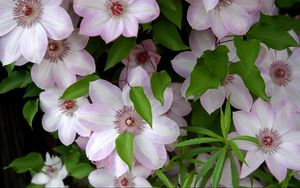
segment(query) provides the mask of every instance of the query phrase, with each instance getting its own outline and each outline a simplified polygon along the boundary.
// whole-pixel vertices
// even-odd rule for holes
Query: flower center
[[[135,185],[132,179],[133,179],[132,175],[131,174],[127,172],[128,173],[126,173],[118,178],[116,179],[115,180],[115,187],[134,187]]]
[[[118,16],[122,14],[123,10],[123,5],[118,1],[110,1],[109,4],[108,8],[109,7],[111,12],[113,15]]]
[[[69,48],[65,40],[58,41],[50,39],[48,39],[48,47],[44,58],[47,60],[49,60],[51,62],[56,63],[60,60],[64,60],[63,59],[67,54],[69,50]]]
[[[277,151],[280,147],[281,143],[282,143],[280,134],[275,130],[267,128],[265,128],[260,130],[258,135],[257,136],[257,137],[259,141],[259,145],[261,150],[265,153],[273,153],[277,152]]]
[[[233,82],[234,78],[232,74],[231,76],[230,74],[226,76],[224,81],[223,84],[224,86],[229,84]]]
[[[281,87],[282,86],[286,86],[292,79],[292,71],[290,67],[287,63],[281,62],[280,61],[278,62],[272,63],[269,70],[269,74],[274,84]]]
[[[142,52],[138,54],[136,58],[137,63],[141,65],[145,63],[147,60],[148,56],[147,52]]]
[[[61,110],[65,113],[70,116],[72,116],[75,111],[76,111],[78,107],[76,103],[76,100],[61,100],[60,103]]]
[[[13,14],[14,18],[19,26],[26,27],[30,27],[38,21],[39,21],[40,18],[43,10],[42,9],[42,5],[41,0],[17,0],[15,4],[15,6],[13,10]]]
[[[233,0],[219,0],[218,7],[226,7],[230,6],[233,2]]]
[[[46,172],[47,174],[52,176],[52,175],[56,174],[57,170],[56,168],[51,166],[47,166],[46,168]]]
[[[122,106],[124,107],[118,111],[115,117],[115,122],[114,120],[115,128],[119,134],[126,132],[130,132],[136,135],[138,135],[142,133],[143,131],[145,122],[144,121],[137,113],[133,108],[133,107],[126,106]]]

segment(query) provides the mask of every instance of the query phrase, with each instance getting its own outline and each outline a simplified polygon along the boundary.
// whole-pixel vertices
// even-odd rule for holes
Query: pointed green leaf
[[[218,187],[219,183],[220,182],[223,170],[226,158],[227,150],[228,146],[226,145],[221,151],[218,159],[215,166],[212,177],[212,187]]]
[[[30,126],[32,129],[32,122],[34,117],[38,111],[39,99],[35,99],[37,100],[33,100],[27,101],[23,108],[23,115],[27,122]]]
[[[165,16],[180,29],[181,28],[182,12],[182,5],[181,0],[159,0],[157,1],[160,7],[160,9],[163,15]]]
[[[194,181],[195,172],[193,171],[191,172],[190,172],[185,180],[182,185],[182,188],[188,188],[192,187],[193,179]]]
[[[0,94],[3,94],[17,88],[23,88],[27,86],[28,84],[32,82],[31,77],[29,72],[21,70],[22,71],[15,71],[10,74],[9,75],[8,77],[1,81],[0,86]]]
[[[7,168],[12,168],[18,173],[22,173],[30,170],[39,171],[41,170],[44,165],[44,161],[40,153],[32,152],[30,153],[24,157],[17,158],[11,162]]]
[[[117,39],[117,40],[113,42],[113,44],[110,49],[108,54],[108,58],[106,63],[105,70],[107,70],[113,67],[118,63],[129,56],[131,49],[135,46],[136,42],[136,38],[126,38],[122,36]]]
[[[134,105],[134,107],[137,113],[152,127],[152,110],[151,105],[149,101],[144,92],[143,88],[139,86],[135,87],[132,87],[130,90],[130,98]]]
[[[205,143],[217,142],[221,142],[224,140],[213,138],[204,137],[202,138],[196,138],[184,141],[179,143],[174,146],[178,147],[182,147],[192,145],[202,144]]]
[[[170,85],[171,81],[171,79],[167,72],[164,70],[158,73],[158,72],[153,73],[151,79],[151,87],[154,97],[159,100],[162,105],[163,105],[164,101],[164,92],[166,88]]]
[[[116,144],[116,149],[119,156],[128,166],[130,170],[132,169],[133,155],[133,150],[134,144],[133,142],[134,138],[134,134],[129,132],[125,132],[121,134],[120,134],[116,140],[115,142]]]
[[[272,16],[264,15],[262,13],[261,18],[261,22],[267,23],[273,25],[279,26],[279,27],[284,29],[284,30],[288,31],[293,29],[299,36],[300,34],[300,21],[297,19],[289,16],[283,15]],[[298,1],[300,2],[300,0],[295,0]],[[286,1],[288,0],[284,0],[282,1]]]
[[[246,164],[247,164],[244,158],[244,155],[243,154],[239,149],[236,143],[232,141],[230,141],[230,145],[232,150],[236,155],[239,160]]]
[[[220,140],[223,140],[223,138],[212,131],[208,129],[199,127],[187,127],[187,131],[194,132],[194,133],[203,134],[211,137],[216,138]]]
[[[236,136],[231,138],[232,141],[237,140],[243,140],[251,142],[253,142],[253,143],[258,145],[259,143],[257,138],[256,137],[246,136]]]
[[[74,99],[87,95],[89,90],[89,83],[91,82],[99,79],[99,76],[94,74],[91,74],[86,76],[80,80],[76,82],[67,88],[64,92],[61,98],[62,99],[68,100],[69,99]]]
[[[166,175],[159,170],[154,171],[156,172],[156,174],[159,178],[164,184],[167,188],[175,188],[175,187],[170,181]]]
[[[73,177],[75,177],[77,179],[81,179],[88,176],[90,173],[91,171],[92,173],[93,169],[90,165],[91,164],[85,163],[80,163],[76,165],[72,171],[70,175]]]
[[[168,22],[164,21],[160,21],[155,24],[154,23],[153,29],[154,35],[154,39],[157,43],[162,45],[174,51],[179,51],[189,49],[189,47],[184,44],[176,27],[172,24]]]
[[[222,133],[224,138],[227,139],[227,137],[231,124],[231,113],[230,98],[229,98],[226,103],[225,112],[224,114],[222,110],[221,111],[221,127]]]
[[[231,169],[232,181],[233,188],[238,188],[239,186],[239,176],[236,164],[234,159],[232,153],[229,153],[230,159],[230,165]]]
[[[80,159],[80,155],[81,156],[79,151],[75,149],[68,150],[68,153],[67,153],[61,157],[63,161],[66,166],[68,172],[72,173],[73,169],[75,169]]]
[[[24,98],[34,97],[38,97],[39,95],[42,91],[41,89],[37,87],[34,83],[31,83],[27,88],[23,97]]]

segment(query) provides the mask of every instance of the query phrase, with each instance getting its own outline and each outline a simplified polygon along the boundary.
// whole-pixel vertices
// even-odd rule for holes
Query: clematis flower
[[[83,17],[83,21],[81,22],[80,31],[81,34],[89,36],[95,36],[100,35],[107,44],[117,38],[122,34],[126,37],[132,37],[137,36],[139,23],[148,23],[156,19],[159,15],[159,6],[155,0],[74,0],[74,9],[76,13]]]
[[[240,135],[244,135],[256,137],[258,141],[258,145],[251,142],[243,141],[238,141],[237,143],[240,149],[247,151],[245,159],[248,165],[243,164],[240,177],[243,178],[247,176],[255,170],[265,161],[266,161],[267,166],[271,173],[278,181],[282,181],[285,177],[287,172],[287,168],[295,170],[300,170],[300,163],[299,159],[300,151],[300,139],[299,141],[300,131],[297,127],[296,115],[297,116],[295,108],[289,102],[282,102],[276,105],[272,106],[268,103],[260,99],[257,99],[252,108],[251,112],[238,111],[233,113],[233,117],[234,125],[239,136]]]
[[[88,37],[78,34],[78,30],[75,30],[67,39],[61,40],[55,40],[49,39],[48,43],[48,47],[45,56],[43,60],[40,64],[34,64],[32,68],[31,73],[32,79],[37,86],[43,89],[52,88],[56,83],[59,88],[64,89],[71,85],[72,83],[76,82],[76,75],[84,76],[95,72],[95,63],[93,57],[84,49],[88,42]]]
[[[271,103],[277,103],[283,100],[290,100],[294,104],[300,109],[300,87],[299,83],[300,73],[300,48],[295,48],[291,55],[289,55],[287,50],[278,51],[264,47],[262,48],[265,52],[259,60],[257,64],[261,72],[261,74],[265,81],[266,85],[266,91],[267,95],[271,97]]]
[[[224,83],[216,89],[209,89],[200,97],[200,101],[205,110],[210,114],[222,106],[226,98],[230,97],[232,106],[236,108],[246,110],[244,111],[249,111],[253,102],[253,100],[249,91],[244,84],[242,80],[239,75],[233,74],[228,74],[225,79]],[[171,62],[174,69],[177,73],[186,79],[183,84],[181,90],[184,97],[189,84],[190,75],[194,67],[197,63],[197,58],[201,57],[204,51],[209,50],[213,50],[215,47],[216,38],[214,36],[209,30],[204,31],[192,31],[189,38],[190,44],[192,51],[188,51],[182,52],[175,57]],[[230,53],[228,54],[230,62],[234,62],[238,61],[235,48],[232,41],[228,42],[223,43],[230,49]]]
[[[253,0],[249,1],[241,0],[187,0],[190,4],[187,15],[187,19],[192,28],[196,30],[205,30],[211,28],[215,35],[220,39],[230,34],[241,35],[245,34],[249,29],[252,23],[252,16],[257,13],[260,9],[262,5],[260,0]]]
[[[90,138],[86,148],[87,157],[91,160],[96,161],[102,160],[112,153],[115,148],[115,141],[118,136],[126,131],[134,134],[134,156],[144,167],[151,169],[157,169],[163,166],[163,165],[167,159],[167,155],[165,145],[174,142],[179,135],[179,129],[177,124],[169,118],[163,115],[168,111],[172,103],[173,96],[171,88],[166,89],[164,96],[164,105],[162,106],[159,101],[154,98],[151,92],[149,77],[142,67],[138,67],[129,72],[128,81],[131,87],[136,86],[143,86],[145,92],[151,104],[152,112],[152,118],[153,122],[151,128],[136,111],[129,97],[130,86],[126,85],[122,91],[117,87],[113,85],[108,81],[102,80],[95,81],[90,83],[90,96],[93,104],[86,105],[78,111],[85,117],[79,119],[79,122],[84,125],[93,132]]]
[[[55,156],[50,157],[49,153],[46,153],[46,157],[45,166],[42,168],[42,172],[40,172],[33,176],[32,180],[31,181],[32,183],[41,185],[45,185],[46,188],[57,187],[65,187],[64,184],[63,179],[65,179],[67,177],[68,173],[66,169],[65,165],[63,165],[61,160],[59,157]]]
[[[82,97],[77,99],[71,100],[64,100],[60,99],[63,92],[57,88],[53,88],[45,91],[40,94],[41,109],[45,113],[42,119],[42,125],[45,130],[49,132],[53,132],[58,130],[58,136],[61,141],[64,145],[68,145],[72,144],[75,139],[76,133],[84,137],[90,137],[91,131],[87,129],[78,122],[78,110],[85,104],[89,103],[86,97]]]
[[[2,36],[0,39],[0,59],[4,65],[10,64],[17,60],[21,55],[25,57],[25,59],[34,63],[40,63],[42,60],[46,52],[48,43],[48,38],[55,40],[62,40],[71,34],[73,30],[72,21],[67,13],[60,5],[62,0],[9,0],[2,0],[0,4],[0,36]]]
[[[72,20],[74,27],[76,28],[80,20],[80,17],[74,12],[73,5],[73,0],[63,0],[62,4],[61,5],[68,13],[70,16]]]
[[[135,67],[140,66],[148,73],[151,73],[156,72],[158,63],[159,63],[161,57],[160,56],[157,52],[157,50],[153,40],[149,39],[145,40],[144,40],[139,44],[137,45],[132,49],[128,58],[122,61],[125,66],[122,71],[120,75],[119,81],[119,85],[122,89],[124,87],[126,78],[126,74]]]
[[[88,178],[91,185],[95,187],[126,187],[130,188],[135,187],[144,187],[144,188],[148,187],[152,187],[150,183],[148,182],[146,178],[150,175],[151,171],[141,166],[134,166],[131,172],[127,171],[127,172],[119,176],[116,176],[103,169],[98,169],[90,173],[89,177]]]

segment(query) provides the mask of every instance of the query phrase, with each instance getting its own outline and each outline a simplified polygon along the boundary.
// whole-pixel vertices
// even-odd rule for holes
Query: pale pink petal
[[[152,187],[150,183],[144,178],[140,177],[135,177],[133,180],[133,181],[135,185],[135,187],[146,188],[150,188]]]
[[[179,127],[187,127],[187,121],[181,116],[179,116],[171,111],[169,111],[166,115],[174,121],[176,122]],[[187,131],[184,129],[180,129],[180,135],[187,135]]]
[[[20,40],[20,50],[23,56],[30,61],[34,63],[39,63],[42,61],[47,49],[48,44],[48,40],[46,32],[43,27],[39,24],[35,24],[34,26],[26,28],[25,27]]]
[[[128,74],[127,71],[127,67],[124,67],[121,72],[119,78],[119,86],[122,90],[123,89],[126,83],[126,74]]]
[[[75,132],[77,132],[80,136],[85,137],[89,137],[91,134],[91,130],[89,129],[81,123],[78,120],[77,112],[76,111],[74,117],[72,121],[72,126]]]
[[[115,149],[105,160],[105,164],[104,168],[109,172],[117,177],[121,176],[129,170],[128,166],[119,156],[116,151]]]
[[[114,183],[115,177],[107,172],[103,169],[99,169],[90,173],[89,177],[88,175],[89,182],[90,182],[92,186],[97,187],[114,187],[115,185]]]
[[[86,150],[86,146],[88,142],[89,138],[90,137],[85,137],[79,136],[75,141],[79,147],[83,150]]]
[[[31,182],[35,184],[46,184],[50,179],[50,178],[47,174],[40,172],[36,174],[32,177],[32,178]]]
[[[286,50],[279,50],[281,51],[277,50],[279,51],[275,51],[275,58],[277,61],[286,62],[287,62],[287,61],[289,57],[288,51]]]
[[[166,90],[164,92],[164,101],[163,105],[156,99],[152,96],[153,97],[148,97],[149,100],[151,104],[152,108],[152,115],[154,116],[158,116],[163,114],[167,112],[171,107],[173,99],[173,93],[171,88],[166,88]]]
[[[61,5],[63,0],[42,0],[43,5],[46,6],[60,6]]]
[[[263,153],[259,150],[258,149],[256,150],[248,151],[245,157],[245,161],[247,162],[248,166],[244,163],[242,166],[242,168],[240,178],[244,178],[250,174],[255,170],[265,161],[265,157]]]
[[[49,188],[58,187],[56,188],[60,187],[64,187],[64,183],[62,179],[60,178],[54,178],[50,179],[50,180],[45,186],[45,188]]]
[[[300,157],[299,159],[300,153],[300,146],[295,144],[287,143],[282,143],[280,146],[279,150],[274,154],[274,158],[277,159],[275,160],[285,167],[291,169],[296,170],[300,170]]]
[[[281,135],[282,139],[282,140],[284,143],[288,143],[299,144],[300,147],[300,130],[292,130],[290,131],[289,131]]]
[[[60,118],[59,124],[58,135],[59,138],[62,143],[67,146],[73,143],[75,139],[76,133],[76,132],[73,127],[74,127],[72,120],[73,122],[72,117],[66,115],[62,115]]]
[[[60,170],[59,169],[57,176],[59,177],[57,178],[65,179],[68,175],[68,173],[65,165],[64,164]]]
[[[59,99],[62,93],[61,91],[56,88],[52,88],[48,90],[41,93],[40,94],[39,96],[40,100],[40,106],[42,110],[42,111],[47,112],[49,110],[55,109],[59,104]]]
[[[91,82],[89,92],[90,90],[90,96],[93,102],[93,103],[106,105],[116,111],[120,110],[123,107],[123,103],[122,96],[120,88],[117,87],[109,82],[105,80],[96,80],[98,81]]]
[[[211,10],[210,14],[210,18],[214,20],[211,23],[211,28],[213,32],[218,38],[218,39],[222,39],[224,37],[229,33],[228,30],[223,23],[222,18],[221,14],[220,16],[220,11],[216,10]]]
[[[144,132],[145,130],[144,134],[146,134],[149,139],[150,137],[153,141],[154,142],[158,144],[169,144],[173,142],[177,139],[180,134],[178,125],[174,121],[167,117],[163,116],[159,116],[154,118],[153,117],[153,121],[152,128],[149,127],[149,125],[144,125],[146,126]]]
[[[58,109],[54,109],[50,111],[49,111],[45,114],[44,115],[42,119],[42,125],[45,130],[49,132],[53,132],[57,130],[59,127],[59,123],[61,116],[61,114]]]
[[[52,69],[53,63],[52,63],[47,60],[43,60],[40,64],[34,64],[31,70],[31,75],[32,79],[37,86],[41,88],[49,88],[53,86],[55,82],[53,77],[52,74]]]
[[[7,65],[12,63],[18,59],[21,55],[20,48],[20,40],[23,30],[21,27],[16,27],[10,32],[4,36],[0,38],[0,59],[3,65]]]
[[[220,15],[224,25],[226,29],[227,30],[232,33],[234,34],[241,35],[245,34],[248,30],[250,26],[249,15],[245,10],[238,5],[234,3],[232,3],[231,6],[230,6],[223,8],[220,9]]]
[[[134,68],[128,72],[127,80],[132,87],[136,86],[140,86],[145,87],[143,88],[147,90],[150,89],[150,79],[146,71],[140,66]]]
[[[69,51],[67,55],[65,56],[63,60],[68,69],[74,74],[82,76],[84,76],[92,73],[95,72],[96,66],[95,67],[95,62],[93,58],[87,51],[83,50],[79,51]]]
[[[156,52],[157,51],[156,46],[152,39],[147,39],[142,41],[141,40],[141,44],[143,44],[143,45],[147,51],[152,52]]]
[[[13,30],[17,25],[17,23],[14,18],[12,9],[9,7],[0,7],[0,36],[4,36],[5,35],[9,32]],[[2,6],[1,4],[0,6]]]
[[[274,176],[279,182],[283,181],[283,180],[285,177],[287,172],[287,168],[283,166],[276,160],[272,154],[268,154],[267,156],[266,154],[266,163],[272,175],[274,175]]]
[[[67,88],[71,85],[76,82],[76,75],[69,71],[65,64],[61,61],[59,61],[53,65],[52,70],[52,76],[58,87],[62,89],[66,89]]]
[[[246,151],[253,150],[257,148],[257,145],[252,142],[243,140],[235,140],[234,142],[236,143],[239,149]]]
[[[115,147],[115,141],[118,136],[118,133],[113,129],[108,130],[99,132],[94,132],[91,136],[88,143],[86,148],[86,152],[87,156],[90,160],[97,161],[101,160],[105,158],[110,154],[111,154]]]
[[[172,111],[176,114],[180,116],[185,116],[189,114],[192,110],[191,104],[183,98],[182,98],[178,100],[174,100],[172,105],[171,107],[171,111]]]
[[[84,49],[87,45],[88,43],[89,37],[82,35],[78,34],[79,30],[80,29],[75,29],[71,35],[66,39],[66,43],[67,43],[69,48],[72,50],[80,50]]]
[[[219,2],[219,0],[203,0],[203,3],[205,8],[207,12],[215,8]]]
[[[16,60],[15,65],[17,66],[21,66],[29,62],[29,61],[22,56]]]
[[[255,137],[256,135],[262,127],[261,126],[259,121],[256,116],[256,115],[253,114],[248,112],[239,111],[237,112],[233,112],[233,121],[236,129],[239,135],[244,135],[251,136]]]
[[[131,174],[136,177],[138,177],[138,176],[146,178],[150,176],[152,171],[148,169],[141,165],[138,165],[136,166],[132,169]]]
[[[179,53],[172,61],[171,59],[172,66],[176,73],[177,73],[181,76],[185,78],[187,78],[191,73],[195,66],[197,62],[197,58],[198,58],[193,52],[189,51]]]
[[[163,163],[161,161],[159,154],[155,145],[152,141],[145,136],[143,135],[136,135],[134,139],[134,155],[139,162],[144,166],[147,168],[154,170],[162,167],[163,165]]]
[[[203,52],[207,50],[212,50],[215,48],[216,44],[216,38],[211,31],[211,30],[198,31],[192,30],[189,37],[189,43],[193,53],[197,56],[200,57]]]
[[[93,131],[102,131],[115,128],[114,127],[114,123],[115,119],[114,114],[115,116],[115,111],[104,105],[98,104],[88,104],[83,106],[76,112],[78,120],[80,123],[82,125]]]
[[[297,127],[296,119],[297,115],[295,106],[291,103],[287,101],[282,101],[284,102],[278,103],[276,106],[272,107],[276,110],[275,114],[275,118],[273,128],[282,134],[292,129],[296,129]]]
[[[300,48],[296,48],[298,49],[295,49],[291,55],[288,60],[288,64],[292,66],[290,67],[294,70],[300,70],[300,66],[298,62],[300,61]]]
[[[235,0],[234,3],[235,3],[244,9],[249,13],[253,13],[258,12],[262,5],[261,0],[250,0],[252,1],[246,0]],[[265,1],[273,1],[271,0],[262,0]]]
[[[137,36],[138,30],[138,26],[139,26],[138,22],[136,18],[132,16],[129,16],[125,14],[123,17],[123,22],[127,24],[124,24],[124,29],[122,33],[125,37],[132,37]]]
[[[72,21],[66,10],[61,7],[50,6],[44,9],[43,8],[43,13],[41,17],[40,22],[42,24],[46,31],[49,38],[56,40],[61,40],[66,38],[71,34],[74,29],[73,26]]]
[[[124,24],[124,22],[122,18],[113,16],[102,25],[104,26],[101,26],[100,35],[106,43],[112,42],[112,41],[116,39],[121,35],[124,30],[124,29],[126,22]]]
[[[271,129],[273,125],[275,116],[274,111],[269,103],[266,102],[259,98],[260,99],[257,99],[253,105],[251,112],[255,113],[256,116],[260,122],[260,124],[264,127]]]
[[[200,100],[201,104],[206,111],[210,114],[221,107],[223,104],[225,100],[225,91],[224,87],[220,87],[217,89],[208,89],[200,98]]]
[[[187,16],[188,23],[190,24],[193,29],[200,30],[204,30],[209,28],[211,24],[210,19],[207,12],[206,11],[202,3],[197,4],[199,5],[190,5],[188,9]]]
[[[159,15],[160,11],[159,12],[159,7],[156,1],[154,0],[149,0],[145,1],[141,0],[134,0],[136,1],[132,1],[132,2],[127,8],[126,12],[128,15],[129,16],[135,16],[139,23],[147,23],[152,21],[156,19]]]
[[[81,23],[80,28],[80,34],[86,35],[89,36],[95,36],[100,35],[100,34],[102,31],[105,24],[109,19],[106,12],[104,11],[102,12],[97,12],[84,17],[84,18]]]

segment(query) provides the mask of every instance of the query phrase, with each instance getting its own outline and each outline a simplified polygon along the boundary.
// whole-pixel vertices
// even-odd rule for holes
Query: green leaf
[[[87,45],[85,49],[93,56],[96,61],[101,55],[102,55],[105,50],[106,50],[107,46],[104,41],[104,39],[103,41],[100,37],[96,36],[98,37],[90,37]]]
[[[174,188],[175,187],[170,181],[166,175],[159,170],[156,170],[156,174],[159,178],[164,184],[167,188]]]
[[[288,172],[285,178],[280,184],[281,184],[281,188],[288,188],[289,187],[289,183],[292,178],[294,174],[292,170],[288,170]]]
[[[34,117],[38,111],[39,99],[35,99],[37,100],[33,100],[27,101],[23,108],[23,115],[27,122],[30,126],[32,129],[32,122]]]
[[[164,70],[158,73],[158,72],[153,73],[151,79],[151,87],[154,97],[159,100],[162,105],[163,105],[164,101],[164,92],[166,88],[170,85],[171,81],[171,79],[167,72]]]
[[[195,172],[193,171],[191,172],[190,172],[185,180],[182,185],[182,188],[188,188],[192,187],[193,179],[194,181]]]
[[[80,80],[76,82],[67,88],[64,92],[61,98],[62,99],[68,100],[69,99],[74,99],[87,95],[89,90],[89,83],[91,82],[99,79],[99,76],[94,74],[91,74],[86,76]]]
[[[84,163],[80,163],[76,165],[72,171],[71,176],[72,176],[78,179],[81,179],[89,175],[92,170],[93,172],[93,168],[89,165],[91,164]]]
[[[198,98],[209,89],[213,88],[217,88],[219,85],[219,80],[214,74],[209,71],[209,66],[208,66],[202,62],[205,60],[201,58],[199,63],[195,66],[191,74],[190,83],[188,88],[187,89],[186,94],[186,98],[193,96],[194,96],[196,100]]]
[[[279,27],[284,29],[284,30],[288,31],[293,29],[299,36],[300,34],[300,21],[297,19],[293,18],[289,16],[279,15],[275,16],[261,15],[261,22],[267,23],[268,24],[275,25]],[[285,1],[287,0],[283,0]]]
[[[215,147],[200,147],[202,148],[189,149],[189,151],[183,154],[182,157],[184,159],[192,158],[196,156],[201,153],[205,153],[212,152],[219,150],[221,148]]]
[[[232,137],[231,140],[231,141],[238,140],[243,140],[251,142],[258,145],[259,143],[256,137],[246,136],[234,136],[236,137]]]
[[[81,156],[79,151],[75,149],[71,149],[67,154],[62,156],[62,161],[63,159],[64,163],[66,166],[68,172],[71,173],[73,172],[73,169],[75,169],[77,164],[78,164],[80,157]]]
[[[134,144],[133,142],[134,138],[134,134],[129,132],[125,132],[121,134],[120,134],[116,140],[115,142],[116,144],[116,148],[117,152],[120,157],[128,166],[131,171],[132,168],[132,162],[134,157],[133,154],[133,150]]]
[[[245,160],[244,157],[243,153],[240,151],[236,143],[231,141],[229,142],[231,147],[231,148],[236,155],[239,160],[248,165]]]
[[[221,112],[221,127],[222,133],[224,138],[227,139],[228,134],[231,124],[231,113],[230,98],[229,98],[226,103],[225,113],[223,113],[222,109]]]
[[[221,179],[221,177],[223,170],[225,162],[227,151],[228,146],[226,145],[221,151],[218,159],[215,166],[212,177],[212,187],[218,187],[219,183]]]
[[[113,67],[118,63],[129,56],[131,49],[135,46],[136,42],[136,38],[126,38],[122,36],[115,41],[114,42],[110,49],[108,53],[108,58],[106,63],[105,70],[107,70]]]
[[[39,171],[41,170],[44,165],[44,161],[40,153],[32,152],[30,153],[24,157],[17,158],[11,162],[7,168],[12,168],[18,173],[22,173],[30,170]]]
[[[11,73],[8,77],[3,80],[2,81],[0,84],[0,94],[3,94],[17,88],[23,88],[27,86],[28,84],[32,82],[31,77],[29,72],[21,70],[22,71],[15,71]]]
[[[285,49],[289,47],[295,47],[299,46],[289,33],[280,27],[278,26],[265,23],[259,23],[255,25],[254,25],[247,34],[248,39],[256,39],[264,43],[268,46],[273,49],[281,50]]]
[[[44,188],[44,185],[40,185],[31,183],[32,184],[27,185],[26,188]]]
[[[163,15],[165,16],[180,29],[181,28],[182,12],[182,5],[181,0],[159,0],[157,1],[160,7],[160,9]]]
[[[153,29],[154,35],[154,39],[157,43],[162,45],[174,51],[179,51],[189,49],[189,47],[184,44],[182,40],[176,27],[172,24],[168,22],[162,21],[160,21],[155,24],[154,23]]]
[[[196,138],[187,140],[179,143],[174,146],[178,147],[182,147],[192,145],[202,144],[205,143],[218,142],[222,142],[223,140],[218,139],[214,138],[210,138],[205,137],[201,138]]]
[[[239,186],[239,176],[236,164],[234,159],[232,153],[229,153],[230,159],[230,165],[231,169],[232,181],[233,188],[238,188]]]
[[[24,98],[35,97],[39,96],[39,95],[42,91],[41,89],[37,87],[34,83],[31,83],[27,88],[23,97]]]
[[[276,0],[276,4],[277,3],[279,7],[285,8],[289,8],[293,6],[297,3],[300,3],[300,0]]]
[[[144,92],[143,88],[139,86],[138,86],[130,88],[130,93],[129,93],[131,101],[133,102],[135,110],[152,128],[152,110],[151,105],[149,101]]]
[[[15,66],[15,65],[16,64],[12,63],[10,64],[9,64],[5,66],[4,66],[6,70],[8,75],[10,75],[12,73]]]
[[[187,127],[187,129],[188,131],[200,134],[203,134],[217,139],[222,140],[223,140],[223,138],[212,131],[208,129],[199,127]]]
[[[234,40],[235,45],[237,50],[237,54],[243,64],[245,64],[246,70],[248,71],[244,74],[247,75],[248,75],[252,68],[255,64],[257,58],[260,51],[260,45],[258,41],[256,40],[251,40],[245,41],[243,40],[239,37],[235,37]]]

